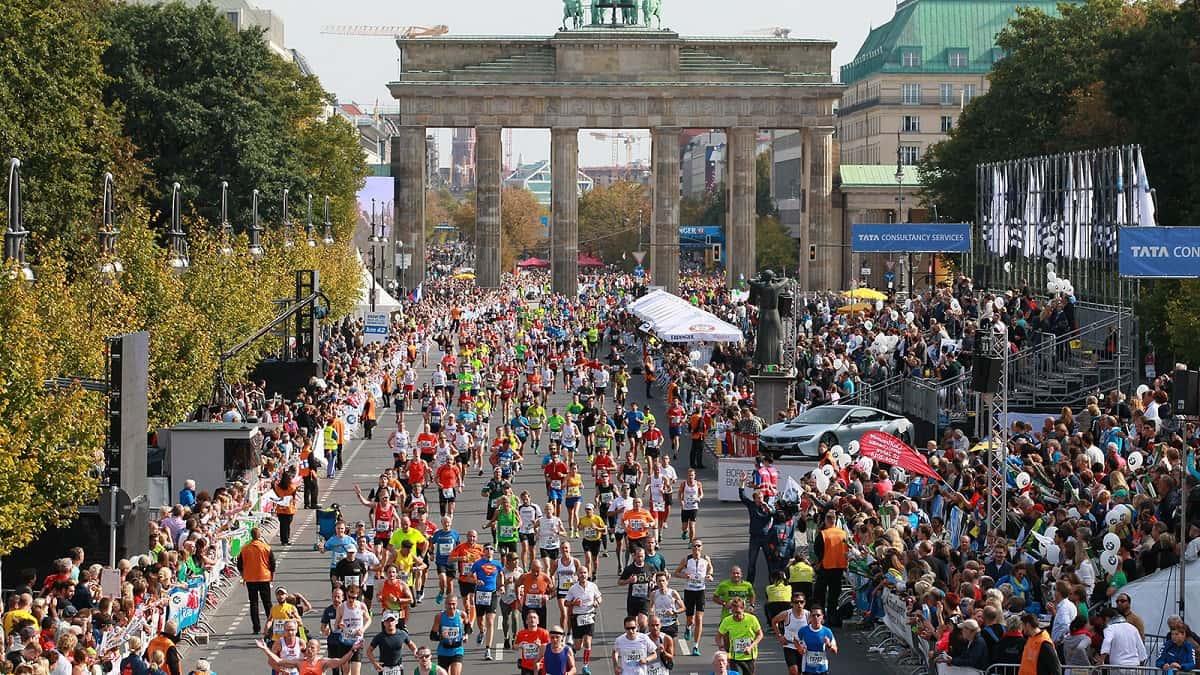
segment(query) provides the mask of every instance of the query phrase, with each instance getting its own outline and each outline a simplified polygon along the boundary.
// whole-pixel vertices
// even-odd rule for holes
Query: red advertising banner
[[[860,453],[864,456],[872,459],[877,462],[898,466],[909,473],[925,476],[940,481],[940,476],[928,463],[926,459],[901,440],[889,434],[876,431],[867,431],[860,440]]]

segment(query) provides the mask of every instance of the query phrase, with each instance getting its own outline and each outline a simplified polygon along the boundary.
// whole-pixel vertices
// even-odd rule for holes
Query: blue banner
[[[189,578],[186,588],[174,588],[169,592],[167,598],[168,602],[167,619],[176,621],[180,631],[193,626],[198,623],[206,601],[206,582],[203,576]]]
[[[971,225],[967,223],[894,223],[890,224],[852,224],[851,247],[853,252],[915,253],[963,253],[971,251]]]
[[[1153,278],[1200,278],[1200,227],[1130,227],[1119,229],[1119,274],[1124,277]]]

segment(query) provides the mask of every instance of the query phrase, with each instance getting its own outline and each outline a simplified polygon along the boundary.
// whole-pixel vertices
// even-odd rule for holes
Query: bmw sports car
[[[913,425],[907,418],[871,407],[847,405],[825,405],[810,409],[790,420],[772,425],[763,430],[759,438],[760,451],[777,457],[791,455],[809,458],[819,458],[819,446],[823,443],[828,447],[835,445],[847,446],[852,441],[860,440],[862,435],[869,431],[879,431],[896,436],[911,445]]]

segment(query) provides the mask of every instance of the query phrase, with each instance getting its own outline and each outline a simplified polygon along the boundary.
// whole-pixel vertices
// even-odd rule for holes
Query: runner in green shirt
[[[566,419],[558,413],[558,408],[552,408],[551,414],[546,423],[550,433],[550,446],[560,445],[561,440],[561,432],[566,423]],[[540,454],[536,449],[534,454]]]
[[[511,500],[501,497],[498,502],[498,509],[493,519],[488,523],[493,532],[495,540],[501,553],[518,552],[519,536],[518,532],[519,526],[519,516]]]
[[[731,570],[731,578],[721,581],[715,589],[713,597],[714,601],[722,607],[722,619],[730,615],[732,600],[737,599],[742,599],[752,611],[756,601],[755,589],[752,584],[744,580],[742,569],[738,566],[734,566]]]
[[[540,403],[536,403],[528,408],[526,413],[535,451],[536,453],[540,447],[541,435],[541,431],[546,415],[546,410]]]
[[[738,664],[737,670],[744,675],[753,675],[755,671],[755,664],[758,654],[758,646],[764,636],[760,623],[755,615],[746,612],[744,601],[736,597],[730,603],[729,608],[732,612],[722,620],[718,628],[718,645],[729,653],[732,661]]]

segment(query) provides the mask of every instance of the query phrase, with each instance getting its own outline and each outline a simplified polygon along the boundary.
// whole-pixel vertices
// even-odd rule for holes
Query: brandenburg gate
[[[413,260],[403,281],[413,289],[424,278],[426,155],[426,128],[473,127],[476,131],[476,281],[481,288],[501,285],[502,128],[550,128],[552,185],[551,264],[554,291],[574,295],[577,291],[577,200],[578,134],[581,129],[649,128],[652,142],[653,208],[648,269],[653,283],[677,292],[679,269],[680,133],[685,128],[726,129],[727,273],[731,283],[755,275],[756,137],[759,129],[799,129],[802,133],[803,170],[798,191],[806,192],[806,207],[801,229],[801,278],[808,276],[810,288],[832,287],[832,269],[806,269],[808,244],[835,240],[831,219],[833,106],[843,88],[830,78],[832,41],[777,38],[684,38],[669,30],[610,24],[564,29],[549,37],[435,37],[398,39],[402,72],[388,87],[399,104],[399,133],[391,140],[397,234],[412,250]]]

